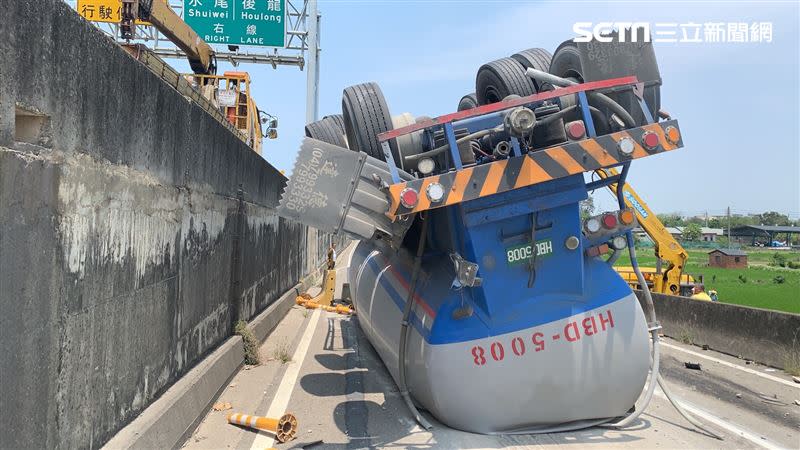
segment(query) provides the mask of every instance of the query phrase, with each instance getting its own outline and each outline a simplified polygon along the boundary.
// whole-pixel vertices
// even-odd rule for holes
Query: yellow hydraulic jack
[[[322,290],[320,294],[312,298],[309,294],[305,293],[300,295],[296,298],[296,304],[303,306],[309,309],[315,309],[319,308],[326,311],[349,315],[356,312],[348,306],[342,305],[333,305],[336,281],[336,270],[326,270],[324,276]]]
[[[228,415],[227,419],[229,423],[256,429],[269,431],[274,433],[277,440],[282,443],[289,441],[294,437],[297,431],[297,420],[293,414],[287,413],[282,416],[278,419],[236,413]]]

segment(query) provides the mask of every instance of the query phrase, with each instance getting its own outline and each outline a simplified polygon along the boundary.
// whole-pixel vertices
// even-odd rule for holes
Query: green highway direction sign
[[[184,0],[184,20],[200,37],[208,43],[235,45],[282,47],[285,45],[285,12],[286,0]]]

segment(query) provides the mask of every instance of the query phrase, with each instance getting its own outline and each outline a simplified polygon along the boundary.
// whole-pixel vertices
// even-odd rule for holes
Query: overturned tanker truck
[[[429,424],[414,408],[421,407],[448,426],[476,433],[523,433],[575,429],[619,420],[629,424],[644,408],[633,408],[651,374],[644,402],[648,402],[658,375],[657,323],[651,306],[647,319],[635,295],[611,266],[622,252],[630,252],[635,265],[631,231],[636,218],[619,198],[619,210],[582,220],[578,207],[589,191],[614,183],[624,184],[632,161],[682,148],[679,124],[660,109],[660,78],[651,44],[615,41],[608,44],[564,42],[553,55],[542,49],[530,49],[484,65],[477,72],[476,92],[462,98],[457,112],[434,118],[391,114],[379,87],[373,82],[345,88],[341,114],[309,124],[290,179],[281,198],[278,214],[329,232],[344,233],[359,240],[349,268],[349,278],[360,325],[392,375],[420,423]],[[619,176],[586,182],[583,174],[605,167],[620,167]]]

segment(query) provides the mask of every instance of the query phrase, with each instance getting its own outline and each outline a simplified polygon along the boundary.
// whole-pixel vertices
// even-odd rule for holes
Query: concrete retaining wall
[[[696,345],[708,345],[711,349],[779,368],[800,364],[800,315],[714,302],[700,301],[687,298],[657,294],[653,294],[657,317],[662,325],[664,334],[673,338],[690,342]],[[641,302],[643,293],[637,292]]]
[[[329,238],[272,214],[286,179],[194,103],[190,103],[59,0],[10,1],[0,17],[0,303],[0,448],[99,447],[205,356],[231,336],[234,321],[254,317],[311,270],[323,256]]]

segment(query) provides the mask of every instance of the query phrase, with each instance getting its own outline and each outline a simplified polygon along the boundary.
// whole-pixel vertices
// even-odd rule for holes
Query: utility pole
[[[316,121],[318,116],[318,95],[319,73],[319,17],[317,7],[317,0],[307,0],[306,17],[307,33],[307,47],[308,51],[305,68],[307,72],[306,109],[306,123],[310,123]]]
[[[731,221],[730,208],[728,205],[727,209],[728,233],[728,249],[732,249],[731,234]]]

